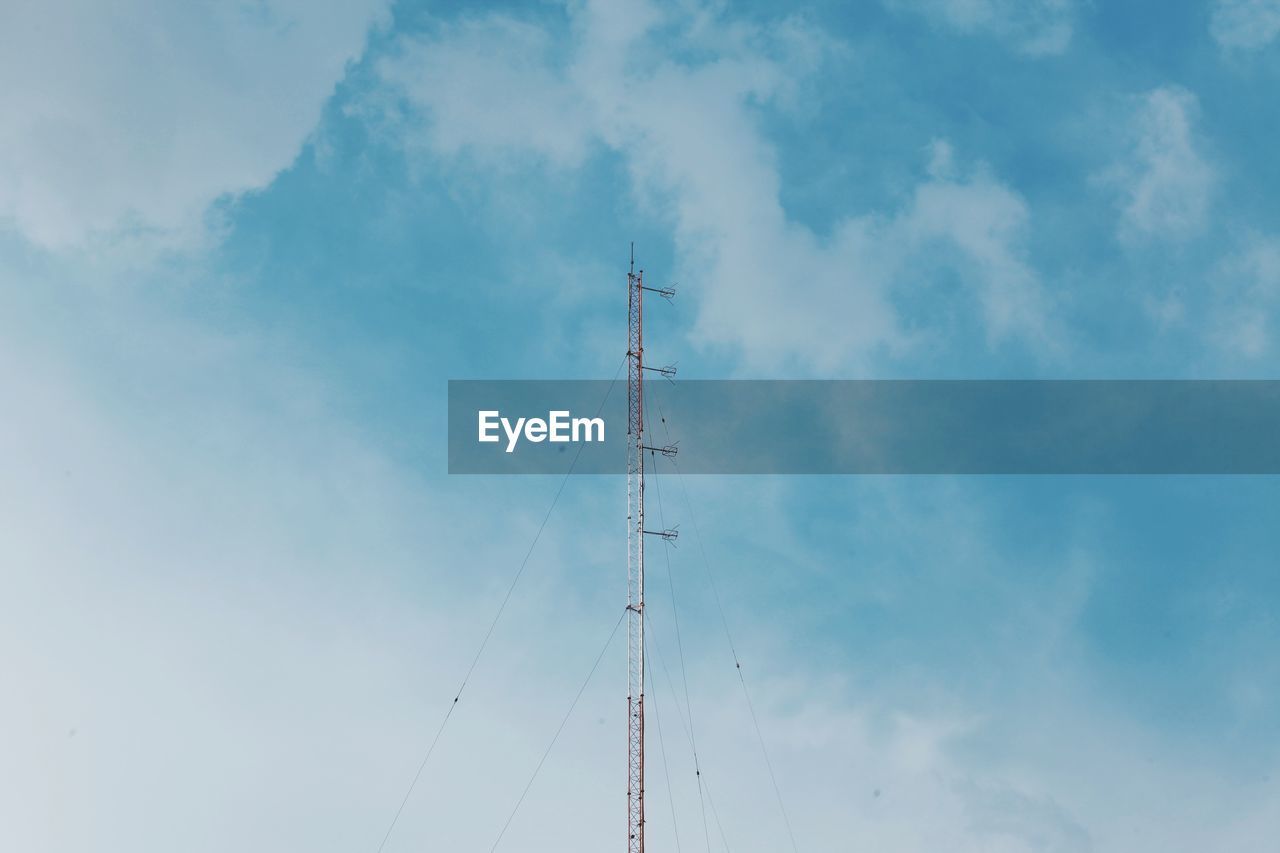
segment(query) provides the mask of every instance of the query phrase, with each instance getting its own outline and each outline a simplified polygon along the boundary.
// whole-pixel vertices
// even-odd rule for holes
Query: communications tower
[[[669,541],[677,537],[675,530],[650,531],[645,528],[645,452],[659,452],[672,457],[676,450],[673,446],[653,447],[644,444],[644,373],[650,370],[670,379],[675,373],[675,367],[650,368],[644,364],[643,331],[643,298],[646,291],[657,293],[669,301],[674,295],[674,288],[647,288],[643,282],[643,270],[636,272],[633,243],[628,278],[628,585],[627,593],[628,657],[628,853],[643,853],[645,824],[644,799],[645,716],[644,707],[645,668],[644,569],[645,536],[655,535]]]

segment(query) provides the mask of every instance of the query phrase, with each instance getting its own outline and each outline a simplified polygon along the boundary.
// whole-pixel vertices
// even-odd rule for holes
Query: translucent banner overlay
[[[1280,380],[1082,380],[1050,381],[960,380],[683,380],[672,382],[655,377],[645,382],[644,439],[658,473],[678,469],[687,474],[1280,474]],[[450,380],[448,460],[450,474],[624,474],[628,442],[625,380],[524,381]]]

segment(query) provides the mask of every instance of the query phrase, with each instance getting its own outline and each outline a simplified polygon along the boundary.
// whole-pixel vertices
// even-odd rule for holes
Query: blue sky
[[[0,661],[10,699],[0,706],[0,847],[29,850],[373,850],[558,484],[549,479],[450,478],[445,474],[444,395],[447,378],[610,378],[625,351],[624,276],[630,240],[652,282],[679,282],[679,299],[650,313],[650,354],[694,377],[1047,378],[1273,378],[1280,353],[1280,164],[1271,152],[1280,116],[1280,5],[1273,0],[1108,3],[1071,0],[868,0],[852,4],[557,3],[484,6],[380,2],[96,5],[9,3],[0,20],[0,278],[0,580]],[[664,515],[702,533],[801,850],[1259,851],[1280,832],[1280,592],[1275,478],[720,478],[663,479]],[[386,849],[472,849],[490,845],[615,617],[623,587],[623,483],[593,476],[569,484],[458,714]],[[779,850],[787,845],[696,547],[686,542],[652,568],[654,637],[673,654],[669,580],[676,582],[699,752],[731,850]],[[595,850],[622,837],[622,666],[615,645],[504,841],[504,849]],[[653,844],[689,847],[706,846],[676,699],[656,677],[673,785],[649,789]]]

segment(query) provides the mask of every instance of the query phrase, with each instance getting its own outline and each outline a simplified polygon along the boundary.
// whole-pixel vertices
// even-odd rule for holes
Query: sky
[[[631,241],[648,281],[679,290],[647,317],[650,355],[694,378],[1274,378],[1280,359],[1280,98],[1280,1],[862,0],[852,3],[593,2],[505,4],[271,0],[189,4],[9,1],[0,17],[0,682],[0,848],[35,851],[375,851],[532,541],[530,561],[385,850],[490,849],[620,614],[625,586],[625,483],[610,476],[540,477],[449,477],[445,461],[447,379],[612,378],[626,352],[625,273]],[[654,477],[663,523],[682,525],[678,548],[650,550],[651,692],[649,839],[655,849],[777,851],[792,847],[751,718],[754,710],[798,851],[1263,851],[1280,832],[1280,483],[1271,477],[679,477]],[[621,847],[625,792],[625,649],[613,639],[497,849],[574,852]]]

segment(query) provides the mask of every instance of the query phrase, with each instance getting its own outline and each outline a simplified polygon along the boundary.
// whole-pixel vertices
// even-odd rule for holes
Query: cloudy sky
[[[679,299],[650,313],[649,353],[695,377],[1022,378],[1273,378],[1280,359],[1280,3],[1275,0],[870,0],[784,4],[597,2],[502,4],[273,0],[189,4],[8,1],[0,16],[0,847],[26,851],[375,851],[559,486],[556,478],[450,478],[444,471],[447,378],[611,378],[625,351],[625,267],[632,239],[651,283],[679,282]],[[659,478],[664,520],[686,531],[678,550],[650,552],[654,720],[648,788],[651,845],[674,850],[791,850],[711,587],[714,578],[799,851],[1262,851],[1280,834],[1280,484],[1273,478],[666,478]],[[461,701],[385,850],[490,850],[619,614],[624,590],[624,483],[587,476],[568,482]],[[615,640],[500,843],[500,850],[597,851],[624,842],[625,668]],[[698,797],[690,734],[706,781]]]

